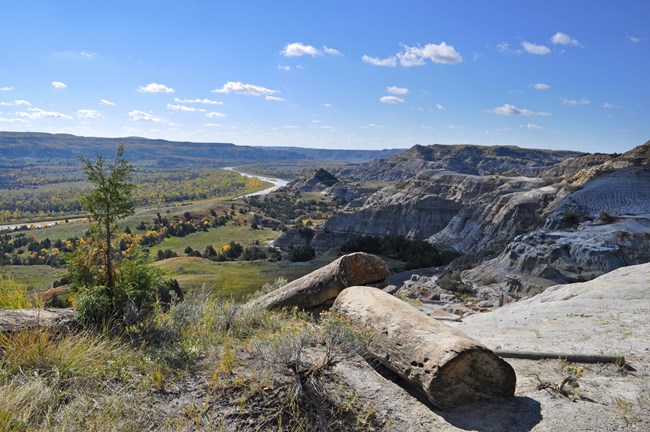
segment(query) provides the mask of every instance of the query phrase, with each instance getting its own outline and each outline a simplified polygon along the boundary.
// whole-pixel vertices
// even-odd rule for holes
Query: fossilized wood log
[[[494,353],[503,358],[512,358],[533,360],[554,359],[563,359],[570,362],[585,363],[611,363],[619,365],[626,365],[625,357],[620,356],[593,354],[558,353],[522,351],[513,351],[495,350]]]
[[[37,328],[48,329],[57,332],[69,330],[77,324],[77,316],[76,311],[69,309],[19,309],[17,310],[0,310],[0,333],[8,333]]]
[[[250,307],[276,308],[291,307],[295,306],[304,309],[316,307],[334,298],[346,287],[357,285],[380,287],[386,286],[386,279],[389,274],[388,266],[382,259],[376,256],[360,252],[345,255],[329,264],[278,289],[248,303]]]
[[[516,380],[515,372],[510,365],[479,342],[461,332],[431,318],[407,303],[380,290],[366,287],[351,287],[339,294],[332,309],[348,318],[354,323],[372,331],[376,336],[370,346],[370,353],[387,367],[424,393],[433,404],[443,409],[448,409],[470,402],[514,395]]]
[[[360,429],[366,426],[368,430],[381,430],[387,432],[425,432],[442,430],[457,429],[450,426],[441,415],[433,411],[397,384],[385,378],[378,373],[360,356],[353,356],[341,361],[324,371],[324,376],[320,382],[323,396],[329,401],[332,406],[340,408],[345,404],[350,404],[349,394],[354,395],[354,405],[352,409],[361,421]],[[308,365],[318,367],[321,363],[325,354],[323,349],[306,349],[304,359]],[[377,428],[368,427],[371,425]]]

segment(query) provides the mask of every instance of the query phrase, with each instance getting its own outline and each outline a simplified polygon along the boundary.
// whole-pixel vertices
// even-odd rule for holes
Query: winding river
[[[227,167],[222,169],[236,172],[243,176],[250,178],[258,178],[263,181],[268,182],[273,184],[273,186],[266,189],[245,195],[239,196],[234,199],[237,199],[252,196],[266,195],[286,185],[288,182],[279,179],[256,175],[243,172],[236,170],[232,167]],[[24,222],[6,225],[0,225],[0,232],[6,230],[12,230],[19,227],[25,226],[39,228],[43,228],[66,222],[64,218],[59,220],[33,222]],[[87,218],[73,218],[68,219],[69,223],[80,222]]]

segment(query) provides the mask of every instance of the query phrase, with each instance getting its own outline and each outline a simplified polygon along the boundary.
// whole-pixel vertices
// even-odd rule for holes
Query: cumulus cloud
[[[98,111],[90,109],[81,109],[83,110],[78,110],[76,114],[78,118],[90,119],[94,119],[102,117],[101,113]]]
[[[311,45],[306,45],[302,43],[298,42],[293,42],[295,43],[290,43],[285,46],[282,52],[282,54],[288,57],[298,57],[306,55],[315,56],[320,54],[319,50]]]
[[[109,100],[105,99],[101,99],[100,101],[100,105],[110,106],[114,106],[117,105],[113,102]]]
[[[462,56],[456,51],[454,47],[443,42],[439,44],[430,43],[422,47],[412,47],[402,44],[403,51],[395,55],[399,60],[401,65],[407,67],[424,65],[426,58],[435,63],[446,64],[456,64],[462,62]]]
[[[362,57],[362,61],[375,66],[392,67],[396,66],[398,61],[401,66],[408,67],[425,65],[427,59],[434,63],[445,64],[456,64],[462,62],[462,56],[457,52],[453,46],[446,44],[446,41],[439,44],[430,43],[423,46],[408,46],[404,44],[400,44],[403,50],[392,56],[384,59],[365,55]]]
[[[343,55],[339,50],[325,46],[323,46],[323,52],[326,54],[336,56],[341,56]]]
[[[575,99],[560,98],[560,102],[564,105],[573,106],[582,105],[586,105],[591,104],[591,101],[587,99],[583,98],[577,100]]]
[[[537,112],[526,109],[519,108],[513,105],[509,104],[504,104],[503,106],[494,108],[487,111],[493,114],[505,116],[550,116],[550,113],[541,112]]]
[[[206,115],[206,117],[214,119],[217,118],[222,118],[226,117],[226,114],[219,112],[208,112]]]
[[[160,123],[167,123],[167,121],[161,118],[151,114],[145,112],[140,110],[133,110],[128,113],[129,117],[133,120],[138,121],[144,121]]]
[[[52,87],[56,89],[63,89],[67,88],[67,85],[64,83],[60,81],[53,81],[51,84]]]
[[[392,94],[400,95],[404,95],[408,94],[409,90],[408,88],[393,86],[389,86],[391,87],[387,87],[387,91]]]
[[[388,58],[383,59],[376,57],[371,57],[365,54],[362,58],[362,62],[370,64],[374,66],[385,67],[395,67],[397,63],[397,59],[393,56]]]
[[[325,54],[335,56],[341,56],[342,54],[339,50],[329,47],[323,46],[322,50],[318,49],[311,45],[307,45],[300,42],[294,42],[286,45],[282,51],[282,54],[287,57],[298,57],[308,55],[313,57]]]
[[[202,109],[178,104],[178,105],[171,104],[167,104],[167,109],[174,110],[172,111],[191,112],[205,112],[205,109]]]
[[[609,102],[605,102],[602,107],[608,109],[618,109],[622,108],[622,106],[614,104]]]
[[[43,118],[66,119],[72,119],[72,117],[68,115],[57,112],[50,111],[46,111],[38,108],[30,108],[25,112],[18,112],[15,114],[19,117],[27,119],[39,119]]]
[[[529,123],[525,125],[520,125],[520,127],[529,129],[530,130],[541,130],[544,128],[540,126],[532,123]]]
[[[250,84],[246,84],[241,82],[233,82],[231,81],[224,84],[222,88],[212,90],[213,93],[233,93],[246,95],[255,96],[271,95],[277,93],[277,90],[273,90],[262,86]]]
[[[280,70],[287,72],[290,72],[291,70],[291,66],[287,65],[278,65],[277,69]]]
[[[0,102],[0,106],[31,106],[31,103],[25,100],[14,100],[16,101],[8,102]]]
[[[522,46],[527,53],[538,55],[546,55],[550,53],[551,52],[550,48],[547,47],[543,45],[538,45],[525,41],[523,43],[522,41]]]
[[[446,111],[446,107],[445,109],[444,105],[440,104],[436,104],[436,109],[438,109],[440,111]]]
[[[0,91],[13,91],[14,89],[14,87],[8,86],[2,86],[4,87],[0,87]]]
[[[574,38],[566,34],[561,32],[557,32],[550,38],[551,42],[555,45],[563,45],[578,46],[579,42]]]
[[[279,97],[267,95],[265,98],[265,100],[269,101],[278,102],[286,102],[286,99]]]
[[[333,106],[333,105],[329,103],[325,103],[324,102],[323,107],[328,108],[334,107]]]
[[[535,83],[530,85],[536,90],[547,90],[551,88],[552,87],[548,84],[544,83]]]
[[[149,85],[138,87],[138,92],[143,93],[174,93],[175,91],[174,89],[166,86],[166,85],[158,83],[150,83]]]
[[[198,104],[215,105],[223,105],[223,102],[209,99],[206,98],[186,99],[175,98],[174,101],[177,103],[181,103],[190,104],[194,103]]]
[[[401,98],[394,96],[384,96],[379,99],[381,103],[390,104],[401,104],[405,103],[405,100]]]

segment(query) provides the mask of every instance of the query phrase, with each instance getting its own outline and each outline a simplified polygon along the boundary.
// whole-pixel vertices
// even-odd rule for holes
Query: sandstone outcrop
[[[306,309],[317,307],[337,297],[341,291],[348,287],[356,285],[368,285],[382,288],[387,285],[386,279],[390,273],[388,267],[382,259],[376,256],[360,252],[344,255],[331,263],[276,290],[266,294],[248,303],[249,307],[259,307],[271,309],[296,307]]]
[[[19,309],[15,310],[0,310],[0,334],[5,333],[18,332],[30,329],[47,329],[56,332],[65,331],[74,327],[77,322],[77,315],[75,311],[71,309]]]
[[[434,405],[446,409],[480,400],[513,396],[516,382],[515,373],[511,366],[479,342],[429,317],[410,305],[378,289],[355,286],[347,289],[340,293],[334,304],[333,309],[354,323],[370,330],[376,335],[369,349],[373,356],[412,385],[421,390]]]

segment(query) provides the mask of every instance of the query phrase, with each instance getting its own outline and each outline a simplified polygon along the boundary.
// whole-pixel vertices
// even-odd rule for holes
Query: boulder
[[[366,285],[383,288],[387,285],[386,279],[389,274],[389,268],[381,258],[365,253],[359,252],[344,255],[331,263],[280,288],[256,299],[247,304],[251,307],[261,307],[270,309],[288,307],[297,307],[305,309],[317,307],[335,298],[345,288],[356,285]]]
[[[48,329],[55,332],[65,331],[70,329],[76,325],[77,321],[77,316],[76,311],[69,309],[19,309],[17,310],[0,310],[0,334],[22,331],[29,329],[39,328]]]
[[[429,317],[412,306],[380,290],[367,287],[352,287],[343,291],[336,300],[332,309],[377,335],[369,347],[370,353],[381,362],[423,393],[435,405],[445,410],[461,405],[477,401],[514,396],[516,381],[515,372],[511,366],[479,342],[463,333]]]

